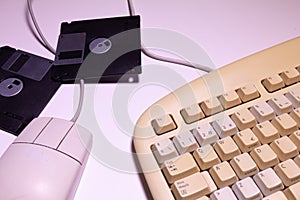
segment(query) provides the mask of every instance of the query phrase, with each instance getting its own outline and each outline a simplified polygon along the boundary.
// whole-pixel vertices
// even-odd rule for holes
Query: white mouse
[[[7,199],[50,200],[58,200],[73,199],[87,161],[92,142],[92,136],[89,131],[73,122],[66,120],[54,118],[44,118],[40,117],[33,120],[22,132],[9,147],[0,159],[0,199]]]

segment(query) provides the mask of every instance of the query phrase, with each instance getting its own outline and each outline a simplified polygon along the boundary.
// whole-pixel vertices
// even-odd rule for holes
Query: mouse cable
[[[174,64],[182,65],[185,66],[200,70],[204,71],[205,72],[209,72],[215,70],[210,67],[197,64],[195,64],[182,60],[170,58],[158,55],[153,53],[142,45],[141,46],[141,50],[143,54],[153,59]],[[132,0],[127,0],[128,7],[130,16],[134,16],[135,15],[135,11],[134,6]]]
[[[49,43],[45,37],[44,36],[39,26],[33,11],[32,6],[31,0],[27,0],[28,10],[30,14],[32,20],[35,28],[37,31],[40,37],[44,43],[45,47],[52,53],[55,55],[56,51]],[[75,123],[79,117],[80,114],[83,106],[84,92],[84,79],[80,79],[80,93],[78,106],[74,115],[71,120],[71,121]]]
[[[75,123],[78,119],[82,110],[83,105],[84,93],[84,79],[80,79],[80,93],[78,106],[76,111],[72,119],[70,120]]]
[[[51,53],[55,54],[56,50],[52,47],[44,36],[38,24],[33,11],[32,6],[31,0],[27,0],[28,10],[30,14],[31,18],[36,30],[37,30],[37,31],[45,46]]]

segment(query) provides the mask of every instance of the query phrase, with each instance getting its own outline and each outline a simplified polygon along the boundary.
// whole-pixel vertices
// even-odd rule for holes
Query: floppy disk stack
[[[54,62],[50,60],[19,50],[6,46],[0,48],[0,129],[11,133],[17,136],[33,118],[37,117],[48,103],[59,87],[61,83],[73,83],[80,79],[94,83],[102,82],[109,83],[130,83],[138,82],[138,76],[141,72],[141,50],[140,27],[140,16],[131,16],[129,17],[122,17],[76,21],[69,23],[65,22],[61,24],[61,31],[59,36],[55,58]]]
[[[129,17],[121,17],[101,19],[96,19],[80,21],[74,21],[70,23],[62,23],[54,64],[52,68],[52,78],[57,81],[67,83],[72,83],[76,80],[84,78],[86,82],[109,82],[113,83],[118,82],[138,82],[138,76],[141,72],[141,54],[140,27],[140,16],[131,16]]]
[[[0,128],[15,135],[19,135],[20,133],[33,118],[37,117],[47,104],[60,86],[60,84],[51,80],[50,71],[52,65],[52,61],[29,53],[6,46],[0,48]]]

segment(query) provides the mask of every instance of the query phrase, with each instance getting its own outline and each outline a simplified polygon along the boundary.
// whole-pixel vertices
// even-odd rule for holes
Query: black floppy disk
[[[51,80],[50,69],[52,66],[52,61],[20,50],[17,50],[8,46],[0,47],[0,129],[11,133],[17,136],[33,118],[38,117],[41,112],[50,100],[61,84]]]
[[[86,82],[138,82],[138,76],[141,72],[141,50],[140,27],[140,16],[131,16],[129,17],[122,17],[76,21],[69,23],[65,22],[61,24],[61,29],[56,52],[55,60],[52,69],[52,77],[54,80],[66,83],[72,83],[76,80],[84,78]]]

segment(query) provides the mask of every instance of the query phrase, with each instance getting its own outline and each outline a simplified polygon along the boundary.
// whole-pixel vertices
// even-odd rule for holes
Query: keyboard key
[[[256,119],[259,123],[262,122],[269,120],[271,120],[275,117],[275,113],[271,106],[265,102],[264,101],[257,104],[256,104],[250,108],[250,110],[255,117]]]
[[[270,92],[272,92],[282,88],[285,86],[284,82],[281,77],[277,74],[274,75],[269,77],[263,80],[262,83],[266,89]]]
[[[253,178],[255,182],[265,196],[267,196],[278,191],[282,190],[284,187],[284,186],[281,180],[271,167],[266,169],[256,174]]]
[[[221,104],[217,98],[218,97],[211,97],[210,99],[206,100],[201,103],[200,102],[200,106],[204,112],[206,116],[209,116],[217,113],[222,111],[223,109],[222,105]]]
[[[293,108],[292,103],[283,95],[279,95],[275,97],[274,97],[267,101],[268,103],[273,109],[277,115],[282,115],[280,114],[291,112]]]
[[[277,191],[279,192],[276,192],[262,199],[263,200],[288,200],[284,193],[281,191]]]
[[[258,124],[252,129],[255,134],[258,138],[259,140],[262,144],[266,144],[271,142],[280,137],[278,130],[270,123],[272,122],[266,121],[259,124]]]
[[[203,112],[198,104],[194,104],[192,105],[182,109],[180,112],[185,122],[189,124],[190,123],[192,123],[201,119],[205,117],[204,113]]]
[[[286,93],[285,95],[292,103],[294,108],[296,108],[300,107],[300,88],[298,85],[298,87],[291,90]]]
[[[236,126],[230,117],[226,115],[220,115],[216,116],[217,119],[212,122],[212,125],[215,130],[220,137],[220,138],[224,138],[224,137],[233,135],[237,133],[238,131],[237,127]]]
[[[216,191],[212,194],[211,193],[210,199],[213,200],[237,200],[237,199],[232,190],[228,187],[225,187],[221,189]]]
[[[291,117],[295,120],[298,125],[299,128],[300,126],[300,108],[297,108],[293,110],[290,114]]]
[[[191,132],[185,131],[187,132],[179,133],[179,134],[174,136],[173,141],[174,144],[179,153],[182,154],[187,152],[191,152],[198,148],[198,144],[193,136]]]
[[[238,95],[235,91],[229,91],[224,94],[220,96],[219,95],[219,100],[223,107],[226,109],[233,107],[237,105],[241,104],[241,100]]]
[[[279,74],[280,76],[283,80],[286,86],[291,85],[298,82],[300,79],[300,75],[296,68],[292,68],[287,70],[286,70]]]
[[[178,152],[176,151],[175,147],[170,139],[164,139],[160,141],[153,144],[152,149],[153,153],[157,160],[159,164],[163,164],[164,161],[171,159],[178,156]]]
[[[292,141],[297,147],[298,151],[300,151],[300,130],[296,130],[298,131],[293,132],[289,137]]]
[[[204,123],[206,124],[203,124],[194,129],[192,129],[192,132],[194,136],[200,145],[203,146],[207,144],[212,144],[216,142],[219,138],[217,134],[214,129],[213,129],[209,123]]]
[[[263,170],[267,168],[272,167],[279,163],[279,160],[275,152],[271,149],[269,145],[265,144],[261,146],[254,149],[250,154],[251,156],[254,160],[259,168],[259,169]]]
[[[218,156],[211,145],[207,144],[209,145],[207,145],[200,147],[194,151],[193,155],[199,166],[200,166],[201,170],[205,170],[210,168],[214,165],[221,163],[221,162]]]
[[[258,139],[255,134],[250,130],[252,129],[245,129],[236,134],[233,138],[236,143],[241,151],[244,152],[249,152],[253,150],[255,148],[261,145]]]
[[[234,184],[238,179],[235,173],[227,161],[225,161],[212,167],[209,171],[217,186],[220,188]]]
[[[244,109],[234,113],[231,117],[239,129],[239,130],[243,130],[247,128],[251,128],[255,126],[256,124],[256,120],[254,116],[252,114],[248,109]]]
[[[260,191],[253,181],[250,177],[248,177],[235,183],[232,187],[232,188],[238,199],[249,200],[259,200],[263,198],[263,197]]]
[[[293,185],[292,185],[285,190],[284,192],[288,199],[291,200],[299,200],[300,198],[300,182],[297,183]]]
[[[282,162],[275,166],[274,169],[275,171],[281,179],[285,186],[287,186],[287,187],[300,181],[300,169],[296,163],[293,160],[289,159],[287,160]]]
[[[193,174],[200,171],[195,161],[190,153],[186,153],[182,155],[177,157],[170,160],[165,161],[164,164],[163,172],[167,180],[170,184],[175,182],[177,180],[181,179],[185,177]]]
[[[241,153],[238,147],[235,143],[231,137],[228,136],[222,139],[221,139],[215,143],[214,148],[217,153],[222,161],[226,161],[229,160],[238,155],[241,154]]]
[[[281,136],[289,135],[295,131],[299,130],[298,129],[297,124],[293,119],[292,117],[291,117],[286,113],[283,114],[274,118],[271,122],[278,131]]]
[[[299,155],[294,158],[294,162],[298,165],[299,168],[300,166],[300,155]]]
[[[254,85],[252,84],[248,84],[250,85],[247,85],[238,89],[237,88],[237,93],[243,102],[247,102],[254,99],[259,97],[260,95],[258,91]]]
[[[214,181],[208,172],[209,171],[205,171],[201,172],[202,175],[208,185],[209,189],[209,193],[211,193],[215,191],[216,189],[217,191],[217,187]]]
[[[277,139],[270,144],[270,145],[273,150],[277,155],[280,161],[284,161],[290,158],[291,158],[295,157],[298,153],[297,146],[293,143],[289,137],[285,136],[282,137]]]
[[[151,124],[153,128],[158,135],[168,132],[177,128],[177,127],[171,115],[167,115],[160,117],[151,121]]]
[[[209,187],[201,173],[196,173],[182,179],[175,181],[173,185],[171,186],[171,190],[172,190],[177,200],[178,199],[193,199],[201,197],[206,195],[209,194]]]
[[[257,173],[258,172],[258,168],[256,164],[247,152],[237,156],[233,158],[230,162],[231,165],[234,170],[240,179],[242,179],[246,177],[251,176]]]

